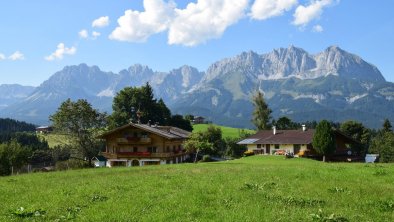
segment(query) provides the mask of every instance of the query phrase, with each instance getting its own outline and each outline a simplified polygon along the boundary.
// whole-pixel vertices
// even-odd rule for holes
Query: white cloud
[[[92,39],[95,39],[101,35],[101,33],[99,32],[93,31],[92,34]]]
[[[7,59],[6,58],[6,56],[4,54],[0,53],[0,61],[3,60]]]
[[[244,12],[248,6],[248,0],[239,0],[235,1],[231,0],[224,0],[220,1],[216,0],[198,0],[197,3],[189,3],[185,9],[176,9],[176,17],[170,26],[168,36],[168,44],[179,44],[189,46],[193,46],[207,41],[208,39],[219,38],[227,28],[235,23],[245,16]]]
[[[297,26],[304,26],[308,24],[311,21],[315,19],[319,18],[323,11],[323,8],[332,4],[334,0],[315,0],[317,1],[312,1],[310,5],[306,6],[301,5],[297,7],[295,12],[293,15],[294,17],[293,24]]]
[[[318,32],[319,33],[324,31],[323,27],[320,25],[315,25],[314,27],[313,25],[312,31],[314,32]]]
[[[220,38],[227,28],[246,17],[246,13],[248,9],[247,16],[253,19],[262,20],[281,15],[291,10],[298,5],[293,15],[294,17],[293,24],[302,28],[311,21],[318,18],[323,13],[323,8],[340,0],[310,0],[310,4],[306,6],[299,5],[298,0],[213,0],[199,0],[189,3],[184,9],[177,8],[173,0],[143,0],[144,11],[128,10],[117,20],[118,25],[109,36],[109,39],[121,41],[136,42],[144,42],[152,35],[166,31],[168,32],[168,44],[175,44],[189,46],[194,46],[205,42],[211,39]],[[321,26],[314,31],[323,31]]]
[[[80,38],[87,39],[89,36],[88,31],[85,29],[82,30],[78,33]]]
[[[94,20],[92,23],[92,27],[96,27],[101,28],[105,27],[109,25],[109,17],[107,16],[103,16],[99,18]]]
[[[173,2],[166,3],[161,0],[144,0],[143,4],[145,11],[142,12],[129,10],[125,11],[125,14],[118,19],[118,27],[110,34],[109,38],[114,40],[134,42],[143,42],[147,40],[151,35],[165,31],[168,27],[173,17],[175,6]]]
[[[22,52],[17,51],[15,52],[11,55],[10,54],[9,59],[14,60],[12,61],[20,60],[24,60],[24,54],[20,53]]]
[[[74,46],[70,48],[65,47],[64,43],[59,43],[55,52],[54,52],[50,55],[44,58],[48,61],[52,61],[56,59],[60,59],[59,60],[63,59],[63,56],[66,55],[71,55],[75,54],[76,50],[76,48]]]
[[[286,10],[287,11],[291,10],[294,6],[298,4],[298,0],[255,0],[251,8],[251,12],[250,12],[249,16],[257,20],[264,20],[275,16],[279,16],[283,14]]]

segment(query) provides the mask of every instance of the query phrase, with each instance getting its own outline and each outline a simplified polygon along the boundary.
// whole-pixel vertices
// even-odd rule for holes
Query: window
[[[133,152],[138,152],[138,147],[133,147]]]
[[[173,152],[177,151],[176,150],[176,146],[174,145],[172,149]]]
[[[280,147],[280,145],[278,144],[276,144],[274,145],[275,149],[279,149]]]
[[[157,151],[157,147],[149,147],[148,146],[147,151],[151,153],[156,153]]]
[[[144,132],[142,133],[141,134],[141,138],[148,138],[148,134]]]
[[[170,147],[168,145],[166,148],[167,153],[168,152],[170,152]]]
[[[261,144],[257,144],[257,148],[261,148]]]

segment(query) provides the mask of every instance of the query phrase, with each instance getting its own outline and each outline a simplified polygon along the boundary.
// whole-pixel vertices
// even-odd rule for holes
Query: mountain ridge
[[[29,96],[0,110],[0,115],[25,120],[33,119],[40,123],[48,122],[48,115],[54,112],[61,102],[68,98],[75,99],[83,98],[88,100],[95,107],[103,111],[111,111],[112,99],[118,91],[127,86],[141,86],[147,82],[151,84],[157,98],[162,98],[174,113],[201,115],[225,125],[241,127],[252,127],[250,120],[253,107],[250,101],[255,90],[262,90],[270,106],[274,111],[274,118],[286,115],[297,121],[304,121],[308,120],[302,113],[310,113],[309,118],[319,118],[318,114],[327,109],[332,113],[331,120],[342,120],[344,116],[352,117],[351,112],[355,113],[356,120],[367,122],[370,126],[377,127],[383,117],[394,116],[394,101],[394,84],[386,81],[378,68],[354,54],[345,51],[337,46],[330,46],[320,53],[310,54],[301,48],[290,46],[286,48],[279,48],[263,54],[259,54],[253,51],[243,52],[235,56],[223,59],[213,63],[208,67],[206,73],[191,66],[185,65],[171,70],[167,72],[155,71],[145,65],[135,64],[117,73],[101,71],[98,66],[89,66],[83,63],[75,66],[67,66],[54,74],[33,91]],[[369,112],[372,120],[363,120]],[[340,113],[350,113],[345,115]]]

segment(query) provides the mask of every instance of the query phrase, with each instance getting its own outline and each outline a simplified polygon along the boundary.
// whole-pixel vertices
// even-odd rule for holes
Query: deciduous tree
[[[77,148],[78,154],[83,158],[87,159],[91,165],[91,160],[101,149],[100,142],[94,137],[98,135],[99,130],[106,125],[106,115],[93,108],[87,101],[81,99],[74,102],[69,99],[60,105],[56,113],[50,116],[50,118],[56,131],[66,134],[75,148]]]
[[[136,121],[140,120],[141,123],[147,123],[151,120],[151,123],[158,123],[161,125],[167,125],[169,122],[171,117],[171,113],[170,111],[161,99],[158,102],[154,97],[153,90],[147,82],[146,85],[141,87],[127,87],[118,92],[114,98],[112,108],[113,108],[113,112],[110,118],[110,128],[119,127],[128,123],[132,120],[136,122]],[[137,116],[137,112],[139,112],[139,117]]]
[[[392,132],[384,132],[380,134],[379,134],[373,139],[371,143],[370,152],[374,153],[379,154],[379,161],[382,162],[394,162],[394,133]]]
[[[317,125],[316,129],[312,142],[313,147],[316,151],[319,154],[323,155],[323,162],[327,161],[326,160],[326,156],[328,156],[334,153],[335,149],[335,142],[333,134],[331,125],[328,121],[324,120],[323,120]]]
[[[371,135],[369,130],[362,125],[364,124],[351,120],[343,122],[340,126],[340,130],[341,132],[359,142],[361,143],[359,144],[352,144],[350,148],[352,149],[352,151],[358,154],[365,154],[370,142]]]
[[[28,162],[28,158],[31,154],[31,153],[30,149],[23,147],[18,143],[14,140],[11,141],[7,143],[0,144],[0,175],[9,175],[12,173],[14,169],[18,169],[26,163]]]

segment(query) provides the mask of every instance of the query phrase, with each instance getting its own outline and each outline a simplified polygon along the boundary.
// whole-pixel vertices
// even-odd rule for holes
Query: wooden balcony
[[[185,154],[185,152],[178,152],[160,153],[140,152],[119,152],[115,153],[103,152],[102,155],[108,159],[128,158],[167,158],[180,156]]]
[[[116,141],[119,145],[120,144],[150,144],[151,142],[151,138],[143,138],[135,137],[131,137],[129,138],[117,138]]]

